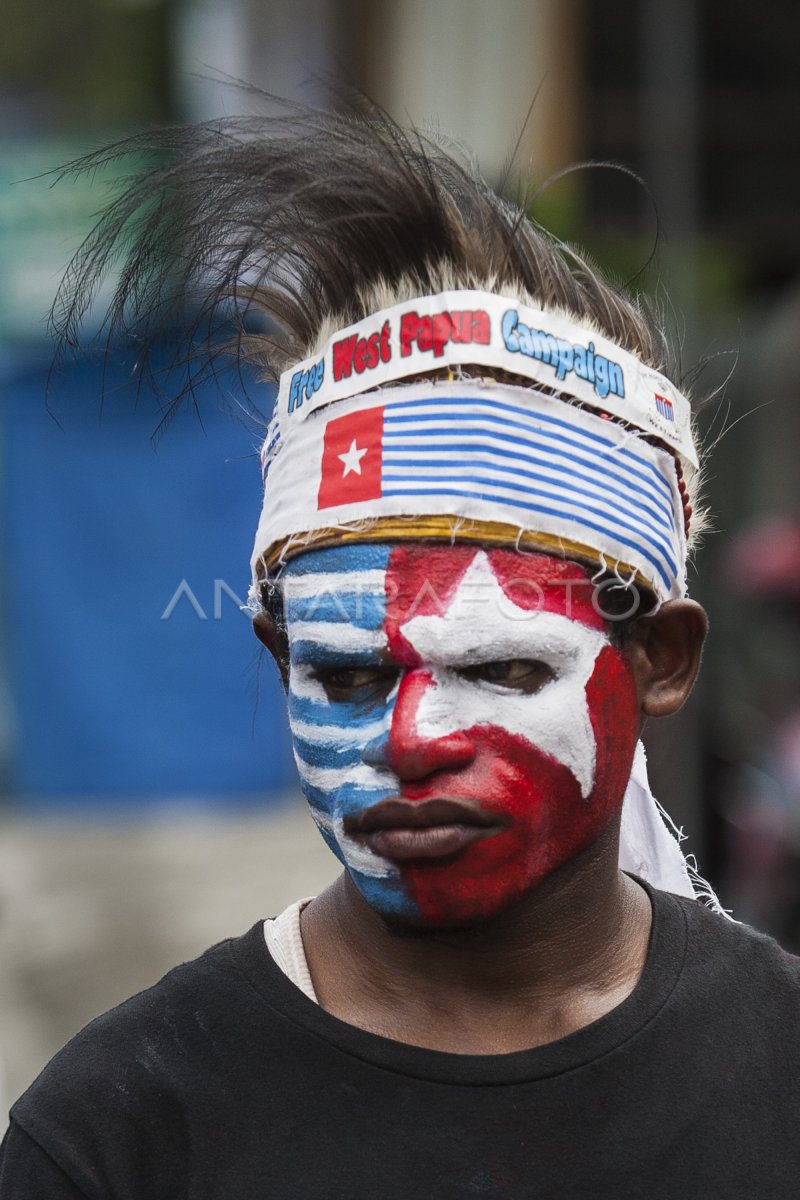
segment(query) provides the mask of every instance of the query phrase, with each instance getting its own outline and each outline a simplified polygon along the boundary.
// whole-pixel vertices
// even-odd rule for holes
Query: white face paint
[[[503,591],[484,551],[478,553],[470,565],[444,615],[413,616],[400,629],[430,671],[433,683],[420,702],[416,716],[418,731],[427,738],[438,738],[479,725],[494,725],[523,738],[568,768],[579,782],[584,799],[591,792],[594,782],[596,750],[585,690],[600,650],[609,643],[606,635],[557,613],[525,610],[517,606]],[[524,694],[487,681],[477,685],[459,673],[459,668],[509,660],[535,660],[548,666],[553,677],[533,694]]]
[[[307,553],[288,565],[282,587],[290,651],[289,711],[296,761],[315,821],[362,893],[379,910],[435,922],[480,920],[518,898],[598,835],[622,800],[635,742],[635,696],[629,671],[584,592],[573,602],[568,588],[589,586],[584,568],[544,556],[418,544],[404,547],[355,545]],[[424,864],[386,860],[351,832],[363,811],[396,798],[410,803],[441,798],[476,805],[492,816],[492,833],[449,860]],[[603,752],[596,741],[595,729],[602,730]],[[530,602],[538,591],[542,605]]]

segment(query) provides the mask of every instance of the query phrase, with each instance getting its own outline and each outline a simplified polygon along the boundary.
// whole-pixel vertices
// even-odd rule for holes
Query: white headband
[[[492,293],[465,290],[418,298],[381,311],[333,335],[321,353],[282,373],[276,409],[282,434],[317,408],[411,376],[459,366],[483,366],[523,376],[627,422],[671,446],[688,466],[697,469],[698,461],[692,439],[689,403],[666,378],[605,337],[555,313],[530,308]]]
[[[262,456],[266,493],[252,560],[254,592],[266,558],[277,556],[288,542],[325,530],[356,531],[363,520],[411,518],[408,536],[414,536],[415,522],[440,516],[511,528],[569,552],[583,551],[611,568],[624,566],[646,581],[660,600],[685,595],[686,536],[680,468],[689,479],[697,467],[689,404],[668,380],[607,339],[560,316],[528,308],[490,293],[464,291],[417,299],[383,311],[333,335],[321,353],[284,373]],[[717,911],[722,911],[712,889],[687,865],[677,839],[668,831],[648,784],[643,748],[639,744],[622,811],[620,865],[679,895],[705,897]],[[537,387],[510,386],[493,380],[424,380],[395,386],[399,381],[445,368],[477,367],[528,377]]]
[[[490,293],[464,291],[413,300],[378,313],[332,336],[322,353],[282,374],[275,413],[262,453],[266,496],[253,554],[254,582],[262,560],[291,538],[380,518],[449,516],[513,527],[633,570],[661,599],[684,595],[686,546],[682,497],[673,452],[653,443],[655,437],[676,453],[688,474],[697,467],[688,402],[664,377],[606,339],[555,314],[533,310]],[[453,366],[481,366],[528,377],[560,395],[493,382],[421,382],[385,389],[383,384]]]

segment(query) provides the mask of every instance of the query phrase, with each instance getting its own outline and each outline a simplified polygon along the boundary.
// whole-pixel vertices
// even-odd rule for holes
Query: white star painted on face
[[[431,672],[432,684],[422,696],[416,715],[417,730],[434,739],[477,725],[496,725],[525,739],[567,767],[577,779],[585,799],[594,783],[596,747],[585,688],[598,655],[608,641],[605,635],[561,614],[520,609],[503,591],[483,550],[474,557],[444,615],[413,616],[402,625],[402,632]],[[457,668],[478,663],[515,659],[542,661],[553,670],[553,679],[537,693],[528,696],[503,687],[477,686],[461,677]]]
[[[344,465],[343,478],[352,472],[361,475],[361,460],[368,451],[367,447],[359,450],[356,439],[353,439],[347,452],[338,456]]]

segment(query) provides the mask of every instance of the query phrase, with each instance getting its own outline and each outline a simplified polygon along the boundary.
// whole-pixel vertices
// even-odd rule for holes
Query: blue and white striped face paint
[[[383,915],[443,926],[483,921],[515,902],[599,835],[621,804],[635,748],[638,706],[630,663],[609,642],[604,621],[592,604],[590,571],[576,563],[509,550],[412,543],[343,545],[304,553],[285,567],[281,581],[289,647],[289,715],[296,759],[304,791],[321,832],[370,906]]]
[[[348,702],[332,704],[316,674],[321,664],[327,669],[380,666],[386,659],[388,647],[386,631],[386,575],[391,547],[384,545],[355,544],[305,553],[287,564],[281,578],[290,654],[288,709],[295,757],[304,793],[321,834],[350,874],[362,894],[380,912],[413,915],[416,908],[395,866],[349,836],[344,828],[344,819],[398,794],[398,778],[384,763],[397,689],[396,685],[378,702],[361,703],[357,696]]]

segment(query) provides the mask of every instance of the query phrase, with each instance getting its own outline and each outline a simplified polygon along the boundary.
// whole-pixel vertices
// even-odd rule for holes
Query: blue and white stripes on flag
[[[254,572],[262,555],[289,541],[331,527],[347,528],[363,520],[421,516],[442,516],[507,525],[546,548],[563,543],[568,554],[578,548],[601,565],[640,576],[661,600],[685,594],[686,539],[675,460],[671,452],[641,434],[599,414],[532,388],[485,382],[424,382],[368,393],[318,409],[291,427],[275,454],[267,476],[265,502],[254,553]],[[325,467],[342,473],[342,497],[359,496],[359,470],[380,485],[352,502],[318,505],[327,427],[351,417],[357,429],[378,429],[362,447],[357,432],[339,441],[349,453],[329,454]],[[380,456],[380,474],[375,474],[375,455]]]
[[[675,418],[673,402],[670,399],[654,392],[654,398],[657,411],[668,421],[674,422]]]
[[[587,430],[584,411],[562,404],[559,416],[505,400],[456,396],[391,402],[384,406],[382,496],[440,495],[475,498],[511,506],[531,515],[525,524],[535,524],[538,514],[610,536],[645,559],[668,589],[679,570],[675,550],[676,516],[671,488],[648,456],[641,438],[629,438],[626,445],[608,433],[609,422],[602,422],[602,429]]]

